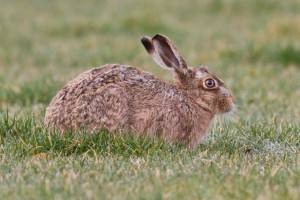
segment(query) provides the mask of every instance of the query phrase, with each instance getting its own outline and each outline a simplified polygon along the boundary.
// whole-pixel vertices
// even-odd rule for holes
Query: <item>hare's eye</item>
[[[205,85],[207,88],[211,88],[215,87],[216,84],[214,80],[210,78],[206,80],[205,81]]]

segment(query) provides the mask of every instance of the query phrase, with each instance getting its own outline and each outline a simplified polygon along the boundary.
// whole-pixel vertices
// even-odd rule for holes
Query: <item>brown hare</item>
[[[193,147],[198,144],[201,138],[208,130],[213,119],[216,114],[228,112],[234,108],[234,97],[226,87],[223,81],[210,72],[207,67],[195,68],[188,66],[175,47],[169,39],[165,36],[157,34],[153,38],[147,37],[143,37],[141,41],[147,51],[156,63],[165,69],[173,72],[175,76],[175,83],[170,83],[162,80],[135,67],[117,64],[109,64],[84,72],[66,84],[56,95],[52,100],[46,111],[45,118],[45,126],[51,129],[60,131],[85,129],[91,131],[98,130],[105,126],[112,133],[118,128],[138,134],[142,134],[164,138],[168,141],[182,141]]]

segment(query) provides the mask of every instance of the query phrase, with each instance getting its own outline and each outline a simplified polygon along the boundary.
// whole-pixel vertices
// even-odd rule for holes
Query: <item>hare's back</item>
[[[51,102],[49,107],[54,104],[58,104],[60,105],[67,104],[71,104],[74,102],[90,100],[94,98],[96,94],[100,93],[107,88],[115,87],[127,89],[137,87],[152,87],[153,83],[158,84],[159,80],[152,75],[142,71],[135,67],[115,64],[116,65],[104,65],[100,67],[94,68],[83,73],[79,75],[75,78],[67,83],[56,95]]]
[[[105,65],[101,67],[95,68],[88,71],[87,72],[91,78],[91,79],[96,85],[99,81],[102,85],[104,84],[115,83],[134,84],[142,84],[146,82],[160,81],[156,78],[156,77],[135,67],[124,65],[120,65],[117,64],[113,65]]]
[[[108,128],[114,124],[124,124],[126,120],[125,116],[128,111],[128,101],[132,95],[132,91],[137,87],[141,88],[150,83],[155,82],[155,77],[134,67],[123,65],[104,65],[104,66],[92,69],[81,74],[66,84],[56,95],[52,100],[46,111],[45,120],[46,125],[65,128],[63,127],[77,128],[80,126],[87,126],[93,129],[97,128],[97,124],[105,125]],[[76,125],[76,127],[71,126]]]

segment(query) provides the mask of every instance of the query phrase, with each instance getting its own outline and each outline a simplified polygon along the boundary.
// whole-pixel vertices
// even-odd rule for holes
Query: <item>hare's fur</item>
[[[119,128],[137,133],[163,137],[170,141],[183,141],[188,143],[191,147],[196,145],[207,131],[213,119],[216,114],[230,111],[234,107],[232,94],[226,88],[222,81],[209,72],[207,68],[196,69],[187,66],[175,47],[167,37],[161,35],[157,35],[152,38],[145,37],[141,40],[147,51],[159,65],[174,72],[176,76],[176,80],[175,84],[164,81],[157,78],[152,75],[134,67],[116,64],[105,65],[101,67],[92,69],[79,75],[64,86],[53,99],[46,111],[45,120],[45,125],[49,128],[61,131],[69,129],[74,130],[85,129],[93,131],[106,127],[112,132]],[[208,89],[203,86],[204,81],[208,78],[212,78],[216,83],[218,87]]]

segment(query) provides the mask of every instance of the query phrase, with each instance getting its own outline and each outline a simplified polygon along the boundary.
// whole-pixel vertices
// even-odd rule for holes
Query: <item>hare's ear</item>
[[[174,71],[178,74],[179,73],[180,75],[185,74],[187,70],[187,66],[186,63],[176,48],[169,39],[165,36],[157,34],[153,38],[147,37],[146,36],[141,39],[141,41],[147,51],[156,63],[167,70]]]

